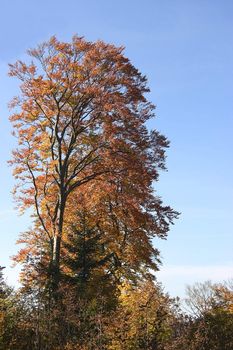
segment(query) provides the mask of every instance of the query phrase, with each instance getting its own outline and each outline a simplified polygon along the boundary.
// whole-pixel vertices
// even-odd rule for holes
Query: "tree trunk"
[[[62,235],[63,231],[64,213],[66,201],[66,199],[63,192],[61,191],[59,200],[60,204],[57,215],[57,219],[56,230],[53,239],[52,253],[51,270],[51,275],[52,289],[55,294],[59,284],[60,278],[60,263],[61,247]]]
[[[53,248],[51,266],[51,281],[53,293],[58,287],[58,286],[60,278],[60,257],[61,239],[61,235],[59,234],[60,235],[55,235],[53,239]]]

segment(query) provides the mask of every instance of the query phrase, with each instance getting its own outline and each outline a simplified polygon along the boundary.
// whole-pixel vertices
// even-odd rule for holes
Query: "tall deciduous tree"
[[[121,256],[122,262],[129,266],[130,270],[136,271],[142,267],[156,267],[157,250],[153,249],[151,240],[155,236],[166,237],[171,222],[177,214],[169,207],[163,206],[161,201],[153,192],[152,183],[158,180],[158,171],[165,168],[165,148],[169,146],[166,138],[155,130],[148,132],[145,123],[153,116],[154,106],[146,99],[145,94],[149,91],[146,78],[137,70],[123,54],[123,49],[98,41],[94,43],[86,41],[82,38],[75,36],[71,43],[63,43],[53,37],[47,42],[28,52],[33,61],[28,64],[18,61],[10,66],[10,75],[21,79],[21,94],[11,102],[16,111],[11,117],[19,147],[13,151],[12,165],[14,166],[14,174],[17,179],[16,194],[20,208],[34,207],[35,231],[42,231],[50,245],[50,266],[54,282],[59,280],[62,243],[66,236],[66,229],[73,220],[77,209],[85,203],[85,207],[95,224],[105,235],[109,253]]]

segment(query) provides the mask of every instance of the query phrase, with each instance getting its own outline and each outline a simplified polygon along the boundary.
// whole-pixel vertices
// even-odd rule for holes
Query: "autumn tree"
[[[174,331],[173,335],[165,348],[167,350],[184,350],[188,349],[193,350],[197,350],[201,349],[206,350],[231,350],[233,347],[233,337],[232,333],[233,325],[232,301],[233,301],[232,285],[230,282],[226,283],[213,283],[209,281],[202,283],[197,283],[187,288],[187,304],[192,314],[180,315],[174,325]]]
[[[187,305],[192,314],[198,317],[203,315],[216,309],[220,309],[224,310],[228,312],[232,312],[233,308],[233,287],[232,280],[221,283],[214,283],[210,281],[206,281],[202,283],[196,283],[193,285],[187,287],[186,292],[187,295],[186,302]]]
[[[202,283],[198,282],[191,286],[187,286],[186,291],[187,296],[185,299],[186,304],[188,307],[189,312],[197,317],[204,315],[206,313],[211,310],[217,301],[217,297],[216,292],[217,285],[215,285],[210,281],[206,281]]]
[[[19,61],[10,65],[10,75],[21,80],[21,92],[19,97],[14,98],[11,105],[15,110],[11,117],[15,134],[18,140],[18,146],[13,152],[12,164],[17,182],[15,192],[21,211],[31,206],[34,211],[34,227],[25,241],[26,245],[20,253],[23,261],[36,251],[36,235],[42,234],[49,250],[50,272],[54,286],[58,284],[60,277],[62,248],[70,225],[74,222],[77,210],[83,207],[84,203],[89,213],[89,218],[103,234],[105,249],[113,256],[133,275],[149,268],[157,269],[158,251],[152,247],[152,239],[156,236],[165,238],[169,229],[169,225],[177,214],[170,207],[162,205],[161,199],[154,194],[153,183],[158,180],[159,169],[164,169],[165,150],[168,145],[166,138],[155,130],[148,131],[145,123],[154,116],[154,107],[146,98],[145,94],[149,91],[146,78],[137,70],[123,54],[123,49],[100,41],[91,43],[75,35],[71,43],[60,42],[55,37],[28,52],[32,59],[30,63]]]
[[[157,283],[150,281],[145,281],[134,286],[132,285],[126,284],[122,286],[119,305],[115,313],[114,318],[107,327],[106,333],[109,335],[109,345],[108,349],[117,350],[129,350],[133,349],[148,350],[163,350],[166,343],[169,340],[172,333],[172,324],[174,320],[175,312],[175,300],[171,299],[167,294],[163,293],[161,286]]]

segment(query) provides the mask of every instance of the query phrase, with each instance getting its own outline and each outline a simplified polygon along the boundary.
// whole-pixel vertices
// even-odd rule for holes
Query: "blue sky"
[[[157,276],[172,295],[184,295],[185,284],[210,279],[217,281],[233,277],[233,258],[232,254],[233,242],[232,218],[233,206],[233,158],[232,154],[233,144],[233,5],[233,1],[199,0],[180,1],[176,0],[126,0],[110,1],[104,0],[68,1],[54,0],[2,0],[0,15],[0,94],[1,98],[0,109],[1,130],[0,147],[1,176],[0,199],[0,265],[7,265],[8,282],[15,284],[17,271],[10,268],[9,256],[18,251],[15,242],[19,232],[24,231],[30,224],[29,216],[19,217],[16,213],[10,192],[14,183],[10,168],[5,164],[16,141],[10,136],[9,113],[7,103],[17,92],[17,82],[7,77],[7,64],[25,56],[25,51],[55,34],[59,39],[69,41],[74,33],[91,40],[102,39],[109,42],[126,47],[125,53],[139,70],[147,75],[151,90],[150,99],[157,107],[156,113],[157,117],[149,126],[159,129],[171,142],[167,157],[168,172],[162,173],[159,182],[155,187],[157,192],[163,199],[165,204],[169,204],[182,213],[180,218],[172,228],[166,241],[154,241],[161,251],[163,266]]]

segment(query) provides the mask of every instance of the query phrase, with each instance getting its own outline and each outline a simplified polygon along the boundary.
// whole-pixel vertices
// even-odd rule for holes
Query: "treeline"
[[[152,281],[143,281],[135,283],[126,283],[117,288],[112,281],[98,273],[93,274],[86,277],[80,274],[67,282],[65,275],[55,302],[50,296],[49,290],[35,281],[34,285],[25,285],[17,291],[14,290],[5,283],[1,272],[0,297],[0,350],[80,350],[178,350],[231,350],[233,346],[233,292],[232,283],[213,284],[209,282],[197,284],[189,288],[186,304],[189,308],[189,312],[182,311],[178,299],[173,299],[163,292],[161,285]]]

